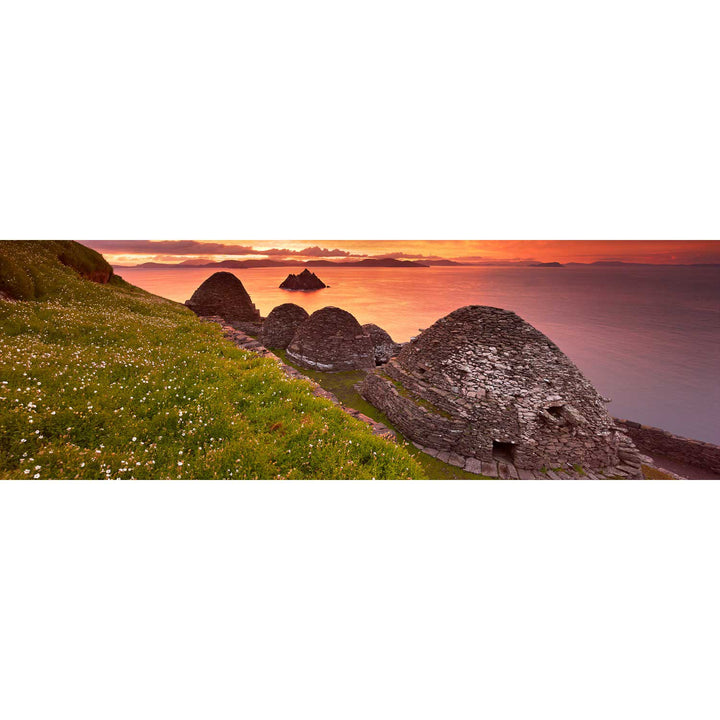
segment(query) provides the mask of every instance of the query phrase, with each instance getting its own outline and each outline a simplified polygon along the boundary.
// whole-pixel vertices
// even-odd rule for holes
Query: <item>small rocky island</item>
[[[304,291],[321,289],[329,286],[324,283],[313,273],[306,268],[299,275],[289,274],[287,278],[283,281],[279,287],[286,290],[297,290]]]

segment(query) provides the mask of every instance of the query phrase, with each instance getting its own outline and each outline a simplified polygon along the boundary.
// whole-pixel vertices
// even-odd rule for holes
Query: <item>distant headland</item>
[[[691,263],[681,264],[628,262],[620,261],[571,262],[561,263],[557,261],[542,262],[526,261],[507,262],[495,261],[462,262],[445,259],[404,260],[392,258],[365,258],[361,260],[284,260],[262,259],[209,261],[193,260],[186,260],[176,263],[150,261],[133,265],[117,264],[112,265],[117,269],[176,269],[195,268],[242,269],[288,267],[391,268],[465,267],[596,267],[603,268],[634,267],[719,267],[720,263]]]
[[[315,267],[392,268],[426,268],[432,265],[463,265],[452,261],[437,262],[433,261],[419,261],[401,260],[393,258],[368,258],[356,261],[307,260],[309,261],[260,259],[244,260],[226,260],[215,262],[208,262],[186,261],[179,263],[169,263],[147,262],[132,266],[115,265],[118,268],[212,268],[249,269],[253,268],[282,267]]]

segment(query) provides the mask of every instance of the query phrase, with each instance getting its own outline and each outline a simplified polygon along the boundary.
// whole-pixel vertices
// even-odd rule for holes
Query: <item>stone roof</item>
[[[380,365],[388,362],[390,358],[397,354],[403,345],[395,343],[387,332],[377,325],[372,323],[362,325],[363,330],[369,334],[373,344],[375,360],[376,365]]]
[[[254,321],[260,319],[260,313],[255,307],[241,281],[233,274],[229,272],[216,272],[204,281],[196,290],[186,305],[197,314],[203,316],[218,316],[227,321]]]
[[[288,357],[304,367],[328,371],[363,369],[369,370],[375,366],[374,349],[370,337],[351,314],[337,307],[328,306],[315,312],[299,326],[296,333],[287,349]]]
[[[309,314],[301,307],[292,303],[285,303],[276,307],[271,311],[263,324],[262,335],[262,340],[264,347],[286,349],[292,340],[299,325],[309,318]]]
[[[361,394],[380,409],[412,440],[427,447],[450,451],[466,458],[490,461],[504,455],[519,468],[535,468],[570,463],[590,467],[611,466],[617,462],[617,442],[614,424],[601,397],[573,363],[542,333],[511,311],[483,306],[467,306],[454,311],[424,331],[383,368],[369,375],[364,382]]]
[[[327,287],[317,276],[306,268],[299,275],[289,274],[287,278],[281,283],[280,288],[290,290],[312,290],[321,289]]]

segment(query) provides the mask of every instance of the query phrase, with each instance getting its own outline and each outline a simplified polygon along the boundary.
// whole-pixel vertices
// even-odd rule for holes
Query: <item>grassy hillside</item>
[[[423,477],[423,470],[405,448],[373,436],[368,428],[325,400],[313,396],[307,383],[286,378],[274,362],[236,348],[222,337],[218,326],[200,321],[184,307],[148,294],[112,276],[106,285],[83,279],[105,271],[103,258],[74,243],[0,242],[0,289],[12,297],[31,298],[16,302],[0,301],[0,478],[394,478]]]
[[[102,283],[110,281],[113,274],[112,268],[99,253],[76,242],[70,241],[34,241],[31,247],[32,251],[29,255],[20,249],[29,244],[5,241],[0,252],[0,290],[12,298],[21,300],[42,299],[61,291],[67,277],[76,275]],[[41,255],[46,261],[36,264],[33,260]],[[48,261],[54,270],[48,272]]]
[[[400,437],[403,437],[387,416],[364,399],[359,393],[356,388],[357,383],[361,382],[364,376],[363,371],[348,371],[332,373],[306,369],[296,364],[288,357],[286,352],[277,348],[271,348],[281,359],[315,381],[324,388],[331,392],[347,406],[351,407],[384,424],[391,429]],[[412,445],[406,442],[407,449],[411,456],[418,462],[426,476],[435,479],[477,479],[482,478],[489,479],[484,476],[467,472],[462,469],[443,462],[419,450]]]

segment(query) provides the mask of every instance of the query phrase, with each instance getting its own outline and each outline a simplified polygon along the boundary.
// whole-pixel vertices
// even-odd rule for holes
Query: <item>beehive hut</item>
[[[292,303],[285,303],[274,308],[264,322],[262,332],[262,341],[265,347],[286,349],[292,340],[300,324],[307,320],[310,315],[301,307]]]
[[[402,346],[394,342],[389,334],[377,325],[372,323],[362,325],[363,330],[370,335],[373,344],[375,361],[375,365],[381,365],[387,363],[392,357],[398,353]]]
[[[438,321],[401,350],[397,357],[365,378],[360,392],[368,401],[383,411],[404,435],[442,459],[477,473],[503,464],[516,468],[536,469],[578,465],[586,469],[618,465],[618,434],[601,398],[581,372],[547,337],[511,311],[483,306],[467,306],[459,309]]]
[[[234,274],[227,272],[216,272],[204,281],[185,304],[199,316],[221,316],[226,322],[239,321],[256,321],[260,319],[260,314],[252,302],[242,283]]]
[[[288,357],[302,366],[325,371],[339,371],[359,369],[368,370],[375,367],[374,350],[371,338],[363,329],[353,315],[339,308],[330,306],[315,312],[299,326],[287,350]]]
[[[306,268],[299,275],[289,274],[279,287],[288,290],[315,290],[327,287],[317,276]]]

